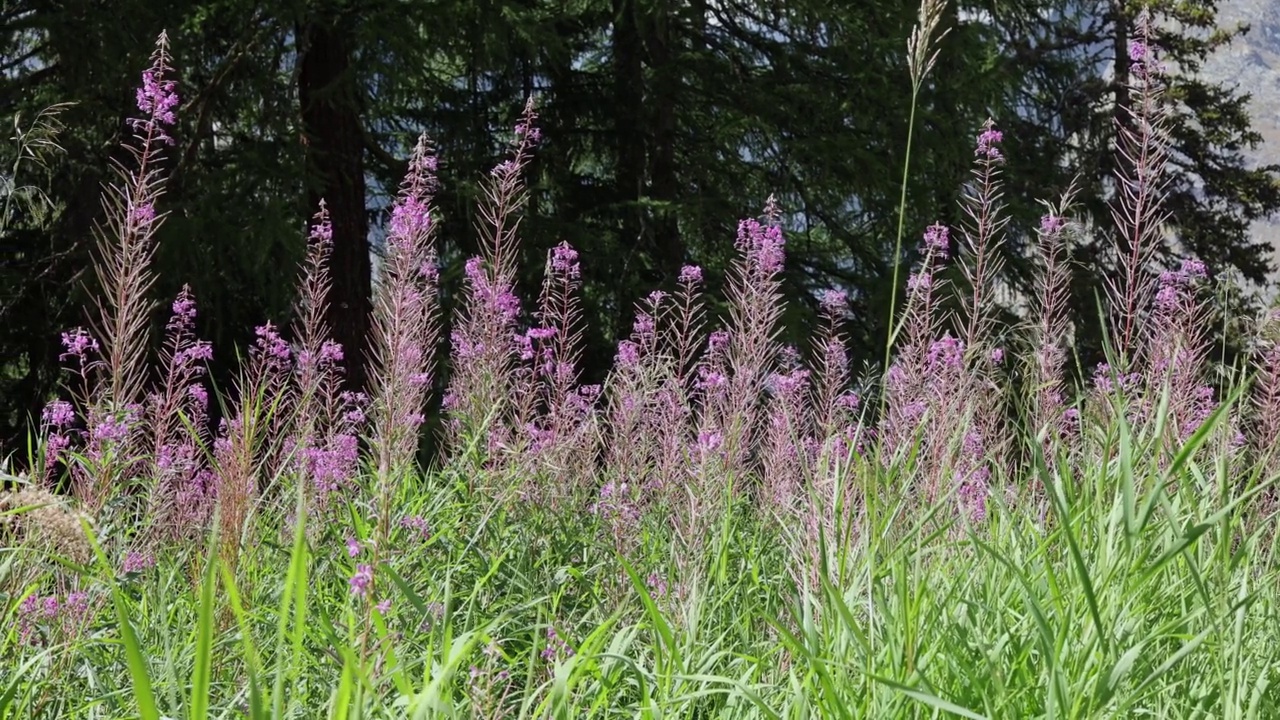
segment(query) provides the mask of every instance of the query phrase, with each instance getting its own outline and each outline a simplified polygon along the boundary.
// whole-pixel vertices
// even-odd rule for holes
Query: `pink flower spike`
[[[1004,158],[998,146],[1003,140],[1003,133],[995,128],[993,120],[987,120],[983,132],[979,135],[975,155],[993,161],[999,161]]]
[[[935,224],[928,227],[924,234],[924,242],[926,250],[935,253],[939,259],[946,259],[950,249],[950,243],[949,230],[947,226],[940,224]]]
[[[142,553],[131,551],[126,554],[122,564],[122,571],[126,574],[136,574],[142,572],[155,566],[156,562],[155,557],[148,553]]]
[[[75,421],[75,412],[73,406],[68,402],[60,400],[56,400],[48,404],[44,409],[42,413],[42,420],[51,427],[60,429],[66,427]]]
[[[349,582],[351,590],[351,594],[362,597],[366,596],[373,578],[373,574],[371,566],[364,564],[360,564],[351,578]]]

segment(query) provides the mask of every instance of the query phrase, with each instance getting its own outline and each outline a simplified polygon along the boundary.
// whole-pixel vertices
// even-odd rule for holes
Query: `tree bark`
[[[643,117],[645,92],[642,55],[643,49],[638,23],[636,0],[613,0],[614,22],[612,32],[613,94],[612,120],[616,157],[614,169],[615,202],[619,223],[619,241],[623,255],[620,271],[625,281],[618,289],[619,301],[615,309],[615,326],[620,337],[625,336],[630,323],[637,279],[650,280],[643,268],[646,252],[644,217],[640,202],[646,182],[646,146]]]
[[[332,280],[327,317],[333,337],[343,345],[348,389],[358,391],[366,386],[365,360],[371,308],[371,264],[365,198],[363,135],[357,86],[345,37],[350,34],[339,17],[307,17],[299,26],[298,90],[306,151],[307,204],[313,214],[323,198],[328,208],[333,228],[330,267]]]
[[[652,227],[655,265],[663,274],[665,282],[670,282],[678,273],[685,260],[685,248],[680,235],[676,205],[679,201],[676,155],[677,130],[676,121],[676,107],[681,80],[675,67],[671,24],[676,19],[665,1],[660,0],[654,3],[647,27],[647,44],[654,73],[654,80],[651,95],[654,115],[653,144],[650,165],[651,195],[661,205]]]

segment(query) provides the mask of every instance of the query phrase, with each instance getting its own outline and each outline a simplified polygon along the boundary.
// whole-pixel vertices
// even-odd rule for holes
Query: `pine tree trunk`
[[[349,34],[336,17],[310,17],[298,29],[300,51],[298,80],[302,122],[307,143],[306,164],[308,215],[314,212],[322,198],[329,209],[333,231],[333,247],[330,261],[332,278],[328,318],[333,336],[344,348],[349,390],[361,390],[365,385],[365,355],[371,307],[371,264],[366,211],[362,132],[356,81],[345,36]]]

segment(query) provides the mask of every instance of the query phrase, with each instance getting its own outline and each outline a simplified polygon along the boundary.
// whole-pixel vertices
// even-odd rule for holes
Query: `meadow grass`
[[[1250,533],[1245,508],[1266,486],[1257,477],[1232,477],[1226,462],[1184,462],[1160,471],[1142,459],[1144,443],[1121,426],[1101,446],[1112,460],[1053,476],[1040,464],[1052,501],[1043,519],[996,501],[983,525],[933,527],[908,499],[887,491],[882,516],[831,562],[839,570],[814,589],[796,584],[783,530],[735,513],[726,515],[692,582],[680,584],[663,552],[662,528],[653,528],[651,557],[630,561],[599,541],[604,528],[588,517],[510,513],[467,491],[465,479],[443,471],[399,486],[396,501],[431,524],[430,538],[408,528],[394,538],[381,571],[391,584],[390,606],[370,612],[349,587],[357,562],[342,547],[308,542],[307,517],[282,534],[278,518],[264,515],[234,574],[202,547],[171,548],[145,573],[120,574],[106,558],[70,569],[85,587],[98,588],[84,625],[70,630],[34,619],[36,636],[18,637],[18,598],[10,603],[1,706],[7,717],[908,717],[927,716],[996,717],[1270,717],[1280,704],[1275,684],[1278,615],[1274,536],[1262,529]],[[3,564],[6,580],[31,553],[10,550]],[[1196,502],[1163,490],[1171,485],[1198,490]],[[877,484],[893,488],[901,479],[886,473]],[[872,471],[856,458],[850,474]]]

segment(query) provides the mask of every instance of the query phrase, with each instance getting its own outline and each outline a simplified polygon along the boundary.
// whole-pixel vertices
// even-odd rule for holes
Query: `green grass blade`
[[[262,676],[261,661],[252,639],[252,629],[231,569],[224,560],[218,559],[223,586],[227,594],[228,603],[235,617],[240,634],[240,640],[244,657],[248,687],[249,717],[253,720],[265,720],[269,717],[263,700],[261,680]]]
[[[46,650],[29,659],[15,671],[4,691],[0,695],[0,720],[16,719],[21,716],[10,713],[21,682],[29,671],[38,664],[42,662],[51,651]]]
[[[927,693],[922,692],[904,684],[880,676],[870,675],[871,679],[889,687],[929,707],[973,720],[988,720],[987,717],[960,706]]]
[[[625,558],[618,554],[617,559],[630,579],[631,583],[644,607],[645,613],[661,641],[661,646],[654,651],[666,650],[667,663],[660,654],[656,663],[658,667],[668,666],[672,668],[681,667],[680,651],[675,639],[674,631],[654,602],[645,584]]]
[[[189,707],[189,720],[206,720],[209,713],[213,655],[212,651],[217,578],[215,558],[211,556],[207,559],[202,583],[197,621],[196,652],[192,678],[191,696]]]
[[[161,716],[158,708],[146,659],[131,621],[128,603],[118,584],[112,579],[108,580],[121,639],[125,649],[126,661],[133,688],[133,694],[141,720],[160,720]],[[87,520],[81,519],[81,526],[104,574],[110,575],[114,574],[110,563]]]

